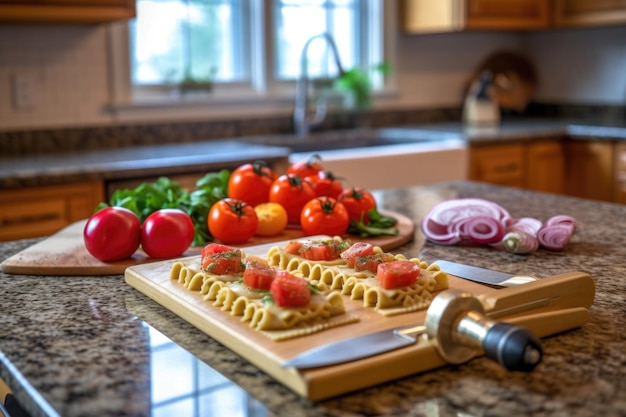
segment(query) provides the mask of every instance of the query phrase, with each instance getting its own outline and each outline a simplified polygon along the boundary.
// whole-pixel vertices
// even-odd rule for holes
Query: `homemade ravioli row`
[[[344,295],[353,300],[361,300],[364,306],[386,316],[424,309],[429,306],[435,292],[448,288],[448,278],[445,272],[416,258],[408,259],[403,255],[386,253],[378,247],[362,242],[352,243],[336,238],[332,239],[293,241],[283,247],[275,246],[269,250],[266,257],[246,256],[243,250],[213,243],[204,248],[199,259],[175,262],[171,267],[170,278],[179,282],[188,290],[199,291],[204,300],[236,316],[273,340],[283,340],[317,332],[329,328],[358,321],[358,317],[345,312]]]

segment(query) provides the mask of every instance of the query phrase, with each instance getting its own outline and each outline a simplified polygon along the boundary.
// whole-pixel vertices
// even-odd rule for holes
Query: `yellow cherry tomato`
[[[282,232],[287,227],[288,218],[287,213],[284,207],[278,203],[269,202],[267,203],[263,203],[258,205],[254,208],[258,218],[258,222],[256,234],[259,236],[273,236]]]

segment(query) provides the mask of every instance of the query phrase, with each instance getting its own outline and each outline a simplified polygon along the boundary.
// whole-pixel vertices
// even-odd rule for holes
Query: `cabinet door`
[[[554,7],[554,25],[559,27],[570,26],[595,26],[617,24],[621,24],[626,22],[626,0],[555,0]]]
[[[534,29],[547,28],[550,22],[549,13],[549,0],[510,0],[506,1],[498,0],[467,0],[466,5],[466,29]]]
[[[136,13],[135,0],[28,0],[22,1],[0,0],[0,21],[9,22],[89,23],[102,23],[117,20],[129,19],[135,17]]]
[[[555,193],[564,193],[565,158],[563,146],[560,140],[549,140],[547,141],[532,142],[527,145],[526,166],[526,187],[532,190]]]
[[[0,242],[25,238],[47,236],[76,221],[87,218],[91,215],[98,204],[104,200],[103,186],[101,182],[95,181],[70,184],[47,186],[28,187],[19,189],[0,189]]]
[[[478,181],[523,188],[525,185],[525,172],[524,145],[520,144],[505,144],[501,145],[492,145],[470,148],[470,180]]]
[[[613,158],[613,146],[612,142],[602,141],[571,141],[566,144],[566,156],[567,160],[566,169],[566,193],[573,196],[606,201],[612,201],[613,197],[613,177],[614,173]]]
[[[615,156],[614,161],[615,166],[614,189],[614,201],[622,204],[626,204],[626,143],[616,143],[614,151]]]

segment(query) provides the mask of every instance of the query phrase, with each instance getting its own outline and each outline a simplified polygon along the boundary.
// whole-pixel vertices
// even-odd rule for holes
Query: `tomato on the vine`
[[[306,235],[328,235],[332,236],[339,235],[343,235],[347,231],[350,221],[349,215],[343,204],[330,197],[319,197],[310,201],[303,207],[300,220],[301,226]]]
[[[294,163],[287,169],[286,174],[295,175],[303,179],[307,177],[312,175],[316,175],[323,170],[322,165],[318,162],[322,160],[319,155],[312,155],[308,160]]]
[[[240,200],[228,198],[219,201],[213,205],[209,211],[207,222],[210,233],[216,239],[225,244],[234,244],[245,243],[256,233],[258,221],[254,208],[250,205]]]
[[[304,205],[315,197],[315,192],[312,186],[308,182],[304,181],[296,175],[292,174],[285,174],[278,177],[273,183],[270,189],[269,196],[269,201],[280,204],[286,210],[289,224],[296,225],[300,224],[300,214]]]
[[[333,173],[328,171],[321,171],[315,175],[306,176],[305,181],[309,182],[313,187],[317,197],[327,196],[338,199],[344,189],[341,180],[335,177]]]
[[[147,217],[144,221],[142,231],[142,248],[146,254],[153,258],[164,259],[169,259],[182,255],[189,247],[193,241],[195,231],[193,221],[189,215],[180,209],[162,209],[154,212]]]
[[[365,224],[369,224],[369,219],[367,213],[371,210],[376,208],[377,204],[375,199],[371,192],[359,187],[349,189],[345,189],[340,195],[338,199],[345,207],[349,213],[350,219],[357,221],[361,221]]]
[[[233,171],[230,176],[228,184],[228,197],[246,202],[248,204],[254,206],[268,201],[269,190],[273,182],[277,176],[270,168],[265,161],[255,161],[254,163],[242,165]]]
[[[93,214],[88,220],[83,230],[83,235],[85,247],[91,255],[100,260],[106,262],[116,261],[130,257],[138,249],[141,239],[141,224],[138,216],[128,209],[121,207],[106,207]]]

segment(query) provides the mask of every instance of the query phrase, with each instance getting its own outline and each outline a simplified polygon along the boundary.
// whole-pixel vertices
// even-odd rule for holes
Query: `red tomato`
[[[274,303],[280,307],[291,307],[307,305],[310,301],[311,295],[311,291],[309,287],[309,282],[305,279],[297,277],[286,271],[276,271],[276,276],[271,284],[270,289]]]
[[[294,163],[287,169],[286,174],[291,175],[295,175],[303,179],[309,176],[316,175],[324,169],[319,162],[322,159],[317,155],[312,155],[307,161],[299,162]]]
[[[281,204],[287,212],[288,220],[288,224],[296,225],[300,225],[300,214],[304,205],[315,197],[315,192],[311,184],[292,174],[286,174],[278,177],[272,184],[269,194],[269,201]]]
[[[367,215],[368,212],[376,207],[376,201],[370,191],[357,187],[350,189],[345,189],[341,194],[338,200],[344,205],[348,212],[351,220],[352,219],[356,221],[361,221],[365,224],[369,224],[369,219]]]
[[[141,239],[141,224],[139,218],[131,211],[125,208],[119,207],[106,207],[93,214],[88,220],[83,230],[84,245],[90,254],[101,261],[108,262],[129,258],[138,249]]]
[[[162,209],[154,212],[147,217],[144,221],[142,231],[142,248],[147,255],[153,258],[164,259],[174,258],[183,254],[189,247],[193,241],[195,230],[193,222],[189,215],[178,209]]]
[[[210,243],[203,248],[201,252],[201,265],[202,269],[207,271],[216,275],[225,275],[238,274],[244,270],[244,265],[242,261],[242,255],[240,250],[216,243]]]
[[[262,203],[268,202],[270,187],[277,176],[269,167],[265,161],[257,161],[251,164],[246,164],[239,167],[232,172],[228,184],[228,197],[243,201],[252,206],[258,205]]]
[[[357,242],[348,249],[340,254],[341,258],[351,267],[358,271],[369,271],[373,273],[377,273],[378,267],[380,264],[393,261],[395,257],[391,254],[385,253],[375,253],[373,245],[363,242]]]
[[[394,261],[391,262],[380,264],[377,271],[377,277],[380,284],[384,289],[391,289],[411,285],[415,283],[420,273],[420,267],[411,261]]]
[[[347,249],[350,245],[350,243],[346,241],[339,241],[332,239],[325,240],[293,241],[285,245],[285,252],[302,257],[306,259],[318,261],[328,261],[337,259],[343,251]]]
[[[302,228],[306,235],[332,235],[330,236],[342,235],[346,232],[349,226],[350,220],[349,214],[343,204],[330,197],[319,197],[310,201],[303,207],[300,218],[300,223]]]
[[[262,258],[250,258],[247,262],[243,277],[243,283],[249,287],[266,291],[270,289],[272,283],[276,275],[276,269],[268,265],[267,261]]]
[[[258,221],[254,208],[242,201],[228,198],[219,201],[213,205],[209,211],[207,223],[210,232],[213,237],[225,244],[238,244],[247,242],[256,232]]]
[[[343,186],[341,180],[337,179],[331,172],[325,171],[320,171],[317,175],[313,175],[305,177],[305,181],[308,181],[313,187],[317,196],[327,196],[338,199],[343,191]]]

